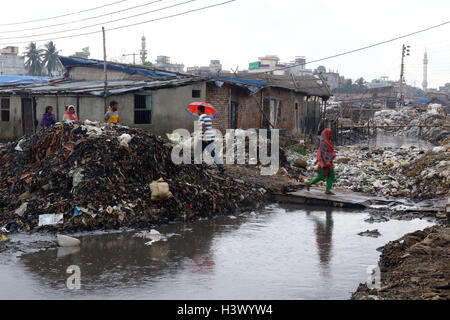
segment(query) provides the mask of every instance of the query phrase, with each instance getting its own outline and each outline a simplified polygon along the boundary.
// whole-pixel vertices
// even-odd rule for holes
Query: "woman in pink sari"
[[[68,106],[65,113],[63,117],[63,122],[77,122],[79,121],[75,111],[75,107],[73,105],[69,105],[71,106]]]

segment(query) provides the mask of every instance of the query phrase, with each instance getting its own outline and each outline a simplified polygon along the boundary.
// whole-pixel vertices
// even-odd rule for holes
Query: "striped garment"
[[[213,141],[214,139],[214,132],[212,129],[212,120],[208,115],[204,114],[202,114],[199,118],[198,122],[200,133],[200,139],[206,141]],[[205,138],[202,129],[202,124],[204,123],[206,127]]]

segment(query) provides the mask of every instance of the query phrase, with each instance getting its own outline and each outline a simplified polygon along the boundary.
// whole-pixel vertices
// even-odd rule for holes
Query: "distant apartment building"
[[[288,63],[280,62],[279,56],[273,55],[266,55],[266,56],[258,58],[258,61],[249,63],[248,73],[269,73],[273,75],[291,75],[296,76],[311,75],[313,71],[305,68],[306,62],[305,57],[301,56],[296,57],[295,60]]]
[[[446,93],[444,94],[450,95],[450,83],[446,83],[444,86],[440,86],[439,88],[439,92],[442,93]]]
[[[230,72],[228,71],[223,71],[222,69],[222,65],[220,61],[221,60],[211,60],[209,66],[203,66],[197,67],[199,66],[188,67],[187,69],[187,73],[194,75],[202,76],[211,75],[215,75],[221,72]]]
[[[170,62],[170,57],[168,56],[164,56],[160,55],[162,56],[157,56],[157,59],[155,64],[154,65],[155,68],[173,72],[183,73],[184,71],[184,64],[175,64]]]
[[[341,87],[342,86],[344,81],[344,77],[340,76],[340,74],[336,71],[329,70],[328,73],[324,66],[320,66],[312,72],[316,75],[321,75],[327,83],[331,91]]]
[[[393,85],[393,81],[389,81],[389,77],[385,76],[383,76],[378,79],[373,79],[368,85],[369,88],[377,88],[389,86]]]
[[[19,56],[19,47],[7,47],[3,49],[0,49],[0,75],[29,75],[25,67],[24,58],[23,56]]]

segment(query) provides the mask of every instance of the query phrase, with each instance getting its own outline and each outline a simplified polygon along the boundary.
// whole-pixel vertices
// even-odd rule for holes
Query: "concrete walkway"
[[[309,192],[305,189],[283,194],[272,194],[273,199],[279,202],[304,204],[319,205],[325,205],[339,207],[370,209],[386,209],[394,211],[402,211],[433,212],[444,211],[447,203],[447,199],[439,199],[427,200],[419,202],[414,202],[409,199],[367,195],[346,190],[333,190],[334,195],[326,195],[323,188],[319,189],[311,188]]]

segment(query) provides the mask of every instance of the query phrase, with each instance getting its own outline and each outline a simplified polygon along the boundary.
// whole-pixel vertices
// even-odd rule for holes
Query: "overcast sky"
[[[353,0],[238,0],[228,4],[180,16],[113,31],[107,31],[107,59],[119,59],[123,53],[139,53],[142,34],[146,35],[150,61],[154,62],[158,54],[170,56],[172,62],[182,63],[187,67],[208,65],[211,59],[221,60],[224,69],[247,69],[249,62],[257,61],[258,57],[270,54],[279,56],[282,62],[289,62],[297,56],[305,56],[307,61],[314,60],[368,45],[439,24],[450,20],[450,0],[402,0],[398,1],[386,0],[369,1]],[[189,0],[161,0],[147,6],[90,20],[81,20],[152,2],[156,0],[129,0],[100,9],[64,17],[25,24],[4,25],[8,24],[57,16],[116,2],[121,0],[89,0],[65,1],[42,0],[38,1],[3,1],[1,10],[0,47],[19,44],[21,53],[26,45],[17,42],[44,39],[53,39],[62,55],[70,55],[86,46],[90,46],[92,58],[103,59],[102,38],[100,33],[64,39],[55,39],[58,37],[101,30],[102,23],[107,29],[150,20],[226,1],[222,0],[198,0],[172,8],[118,21],[115,20],[185,2]],[[421,86],[423,74],[423,54],[427,48],[429,60],[428,75],[429,87],[437,87],[450,81],[450,23],[439,28],[385,45],[306,66],[313,69],[320,65],[338,71],[347,78],[363,77],[367,80],[387,76],[392,80],[398,80],[400,72],[401,48],[403,43],[411,45],[411,56],[405,60],[406,80],[409,84]],[[36,29],[40,27],[63,23],[67,24],[49,28]],[[34,29],[10,33],[5,32],[24,29]],[[62,31],[79,28],[83,29],[67,32]],[[87,28],[82,28],[94,24],[100,25]],[[126,57],[129,63],[133,57]],[[45,33],[50,35],[34,36]]]

